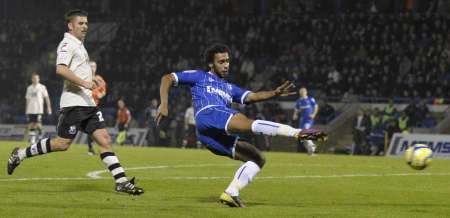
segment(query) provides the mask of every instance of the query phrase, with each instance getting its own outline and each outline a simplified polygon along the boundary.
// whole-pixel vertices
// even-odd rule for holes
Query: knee
[[[105,138],[105,144],[101,146],[107,147],[111,147],[112,141],[111,137],[108,135],[106,135]]]
[[[111,147],[112,141],[111,136],[110,138],[109,134],[105,134],[101,136],[101,140],[98,141],[98,144],[100,147],[107,148]]]
[[[262,169],[266,162],[266,158],[265,157],[261,152],[258,156],[258,157],[255,161],[256,164]]]

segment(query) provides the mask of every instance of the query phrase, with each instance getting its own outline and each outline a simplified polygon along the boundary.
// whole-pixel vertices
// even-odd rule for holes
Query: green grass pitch
[[[100,172],[105,169],[98,156],[87,156],[86,146],[72,145],[71,150],[25,160],[12,176],[7,176],[5,167],[0,176],[0,217],[208,217],[373,217],[450,217],[450,160],[434,160],[430,167],[422,171],[411,170],[401,158],[340,156],[336,155],[320,155],[312,158],[304,154],[267,152],[267,164],[257,177],[240,195],[248,208],[229,208],[218,203],[218,197],[230,181],[240,163],[226,158],[214,155],[207,150],[162,148],[114,147],[116,152],[129,177],[136,176],[138,185],[142,186],[146,192],[140,196],[131,196],[115,193],[109,172]],[[4,168],[11,149],[19,142],[0,142],[0,160]],[[87,176],[89,172],[100,179],[92,179]]]

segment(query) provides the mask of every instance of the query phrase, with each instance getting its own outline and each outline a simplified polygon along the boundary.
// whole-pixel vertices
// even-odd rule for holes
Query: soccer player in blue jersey
[[[303,130],[279,123],[261,120],[252,120],[230,107],[232,102],[244,104],[266,100],[281,96],[288,96],[296,93],[289,90],[293,88],[293,84],[288,81],[271,91],[252,92],[241,88],[225,80],[229,72],[231,54],[227,46],[220,44],[215,44],[205,50],[204,57],[208,70],[191,70],[172,73],[163,76],[161,81],[160,94],[161,101],[156,119],[158,125],[163,118],[168,116],[168,96],[171,85],[187,85],[191,87],[192,97],[194,108],[198,139],[214,154],[225,156],[244,162],[236,172],[232,181],[219,198],[222,203],[232,207],[245,207],[239,196],[239,191],[250,183],[265,164],[265,158],[256,147],[246,142],[238,140],[238,134],[249,133],[291,137],[300,140],[310,139],[314,140],[325,139],[325,134],[318,130],[314,129]]]
[[[299,90],[299,98],[296,102],[293,116],[293,120],[297,120],[299,117],[299,129],[310,129],[314,123],[314,119],[318,112],[318,105],[313,97],[308,96],[306,87],[301,87]],[[305,147],[306,147],[309,155],[314,155],[316,149],[316,145],[310,140],[303,141],[299,141],[299,146],[304,143],[306,143]],[[300,117],[298,116],[300,113]]]

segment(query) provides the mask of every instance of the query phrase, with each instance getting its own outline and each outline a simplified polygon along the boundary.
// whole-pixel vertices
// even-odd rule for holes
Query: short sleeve
[[[191,110],[192,109],[188,108],[185,113],[185,119],[189,119],[191,116]]]
[[[48,94],[48,90],[47,92],[46,86],[42,85],[44,86],[40,86],[42,87],[42,91],[43,97],[48,97],[49,95]]]
[[[25,98],[27,99],[31,98],[30,87],[27,87]]]
[[[58,46],[57,53],[56,65],[64,65],[69,66],[74,54],[74,49],[71,49],[69,43],[64,41]]]
[[[314,98],[311,97],[310,100],[312,106],[315,107],[317,106],[317,104]]]
[[[228,84],[231,85],[231,91],[233,102],[239,103],[241,104],[245,104],[245,100],[246,98],[251,92],[248,90],[243,89],[233,84]]]
[[[179,85],[177,84],[186,85],[193,85],[204,77],[205,77],[205,72],[198,70],[188,70],[184,71],[181,71],[173,73],[172,74],[175,78],[175,86]]]

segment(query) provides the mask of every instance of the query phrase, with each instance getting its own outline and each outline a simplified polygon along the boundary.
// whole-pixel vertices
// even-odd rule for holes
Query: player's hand
[[[290,90],[296,86],[291,82],[289,81],[285,81],[282,85],[278,87],[274,90],[275,96],[282,96],[280,97],[288,96],[296,94],[296,93],[297,92]]]
[[[52,110],[49,106],[47,109],[48,116],[49,115],[53,114],[52,113]]]
[[[92,90],[98,87],[96,83],[92,81],[84,81],[83,85],[82,85],[84,88]]]
[[[310,119],[314,119],[315,117],[315,115],[309,115]]]
[[[167,105],[161,104],[160,105],[158,108],[157,114],[155,120],[158,127],[160,123],[162,119],[163,119],[168,116],[168,109]]]
[[[106,86],[106,82],[105,81],[101,76],[97,75],[93,78],[93,82],[95,82],[98,87],[105,86]]]

